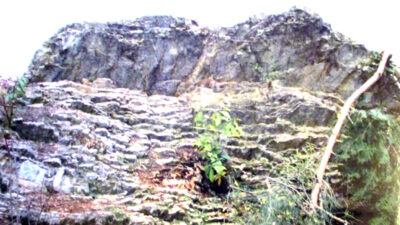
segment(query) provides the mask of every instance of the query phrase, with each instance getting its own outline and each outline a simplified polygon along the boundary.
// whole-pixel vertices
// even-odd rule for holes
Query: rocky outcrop
[[[79,82],[82,78],[94,79],[100,77],[112,78],[118,87],[143,90],[149,93],[173,95],[181,80],[188,76],[195,67],[204,49],[204,43],[209,31],[196,27],[188,20],[162,16],[160,17],[145,17],[132,22],[105,24],[74,24],[61,29],[59,33],[46,42],[43,49],[37,52],[32,63],[30,70],[34,80],[54,81],[67,79]]]
[[[246,161],[256,162],[258,158],[271,157],[270,152],[299,148],[307,143],[318,143],[326,140],[327,125],[334,117],[337,103],[335,97],[327,95],[315,95],[296,88],[277,87],[265,93],[267,84],[261,84],[244,82],[238,86],[233,82],[220,83],[224,88],[217,93],[208,88],[197,88],[192,94],[179,97],[156,95],[149,96],[140,91],[120,88],[115,89],[95,87],[102,83],[109,83],[109,80],[100,79],[92,83],[80,84],[69,81],[63,81],[52,83],[39,83],[29,87],[26,96],[27,104],[17,120],[14,129],[18,140],[12,146],[13,157],[18,161],[13,173],[1,174],[5,178],[12,180],[12,174],[19,174],[20,183],[24,188],[33,189],[45,186],[49,191],[59,193],[55,198],[63,199],[63,203],[48,206],[52,214],[51,218],[62,224],[74,224],[82,220],[88,220],[87,213],[96,213],[96,220],[107,220],[99,215],[111,215],[114,210],[122,210],[130,221],[183,221],[194,224],[199,220],[229,221],[229,209],[223,206],[223,200],[215,197],[200,198],[202,186],[201,162],[193,147],[193,143],[197,135],[193,128],[194,108],[200,106],[214,110],[224,107],[232,108],[232,115],[240,119],[245,135],[229,144],[226,149],[232,157],[233,167],[238,168]],[[195,209],[201,210],[205,201],[214,202],[208,212],[200,218]],[[238,178],[249,179],[255,178],[248,169],[237,169]],[[83,205],[78,217],[75,210],[60,211],[64,206],[68,208],[68,204]],[[14,162],[3,158],[1,168],[10,168]],[[203,98],[224,99],[218,105]],[[262,183],[250,181],[259,187]],[[107,206],[100,207],[104,200]],[[92,195],[96,200],[86,198]],[[245,176],[239,171],[247,171]],[[85,208],[86,204],[95,206]],[[72,193],[75,199],[69,199]]]
[[[285,85],[305,88],[309,90],[336,93],[345,98],[365,81],[375,69],[370,67],[372,54],[364,46],[356,44],[339,33],[332,31],[329,25],[323,22],[321,18],[299,9],[293,9],[287,13],[260,18],[254,18],[232,27],[215,30],[198,27],[196,22],[186,19],[163,16],[142,18],[129,22],[102,24],[95,23],[75,24],[65,27],[44,44],[43,48],[36,53],[29,70],[29,75],[32,81],[52,81],[65,80],[80,81],[84,78],[91,80],[98,78],[110,78],[120,87],[142,90],[149,94],[179,95],[192,90],[195,86],[209,78],[220,81],[235,81],[264,82],[271,79],[278,79]],[[387,91],[376,88],[367,103],[371,107],[376,107],[382,101],[393,110],[399,111],[400,90],[396,78],[387,77],[380,81]]]
[[[311,144],[318,146],[324,144],[342,98],[347,96],[366,79],[372,70],[368,65],[371,55],[363,46],[355,44],[334,32],[319,17],[294,8],[291,12],[259,19],[253,19],[233,27],[214,30],[198,27],[194,21],[169,17],[146,17],[130,22],[103,24],[73,24],[62,29],[35,54],[29,73],[31,83],[21,104],[23,109],[14,120],[11,145],[11,159],[1,150],[0,165],[0,213],[10,219],[18,215],[24,219],[35,218],[38,223],[54,224],[233,224],[237,210],[217,195],[231,191],[229,186],[217,188],[205,180],[201,157],[193,146],[198,134],[193,126],[194,113],[200,109],[209,112],[229,108],[232,116],[239,119],[244,135],[229,141],[224,149],[231,156],[230,167],[234,170],[233,179],[246,185],[251,190],[269,189],[267,181],[275,176],[271,171],[271,165],[282,164],[287,156]],[[386,77],[379,85],[385,85],[385,89],[377,88],[371,91],[379,94],[365,100],[365,107],[373,107],[378,100],[385,99],[387,108],[398,110],[396,82]],[[0,148],[6,148],[2,141]]]
[[[310,90],[339,93],[343,97],[347,97],[355,87],[360,86],[370,72],[362,67],[371,55],[362,45],[355,44],[340,34],[332,31],[329,25],[323,22],[319,17],[298,9],[294,9],[289,12],[260,19],[251,19],[234,27],[215,30],[198,27],[193,21],[170,17],[146,17],[130,22],[103,24],[95,24],[91,23],[70,25],[62,29],[45,44],[43,49],[37,52],[30,67],[30,74],[33,80],[56,81],[65,79],[79,81],[83,78],[94,79],[100,77],[112,78],[118,87],[143,90],[149,94],[160,94],[173,95],[183,93],[209,76],[220,81],[244,81],[257,82],[273,77],[282,81],[285,85],[302,87]]]

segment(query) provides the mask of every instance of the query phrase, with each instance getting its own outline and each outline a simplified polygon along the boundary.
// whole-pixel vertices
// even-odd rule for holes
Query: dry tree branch
[[[314,187],[311,194],[311,198],[310,205],[311,209],[316,210],[314,209],[319,208],[318,203],[318,197],[323,184],[323,177],[328,164],[328,162],[333,151],[333,148],[340,133],[342,127],[346,118],[350,111],[351,107],[361,94],[365,92],[375,83],[379,80],[383,73],[387,63],[392,55],[384,51],[384,53],[378,68],[374,75],[371,77],[347,99],[345,103],[340,112],[338,120],[334,128],[330,137],[319,167],[317,171],[317,182]]]

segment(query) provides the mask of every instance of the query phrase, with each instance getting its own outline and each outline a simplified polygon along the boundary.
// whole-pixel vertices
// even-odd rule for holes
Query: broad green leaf
[[[243,136],[243,131],[241,127],[240,127],[236,121],[234,122],[235,126],[235,127],[238,132],[238,136]]]
[[[217,166],[222,165],[222,162],[220,161],[216,162],[212,165],[214,166]]]
[[[222,152],[221,151],[220,149],[214,149],[212,152],[213,154],[218,155]]]
[[[231,116],[230,116],[229,112],[225,111],[220,111],[220,112],[222,116],[225,121],[230,121],[231,120]]]
[[[213,165],[214,170],[216,171],[218,175],[220,175],[224,174],[224,173],[226,169],[226,167],[222,165],[216,165],[218,166]]]
[[[213,124],[215,127],[219,127],[221,123],[221,114],[219,112],[215,112],[212,116],[212,120]]]
[[[207,152],[207,157],[211,160],[209,161],[214,162],[218,157],[218,155],[216,155],[211,152]]]
[[[203,123],[204,121],[204,116],[202,111],[201,111],[197,113],[194,120],[195,123]]]
[[[207,165],[204,167],[206,174],[209,174],[210,169],[211,169],[210,165]]]
[[[207,152],[211,151],[213,149],[210,143],[207,143],[203,145],[203,150]]]
[[[209,130],[212,131],[216,131],[216,127],[212,124],[209,124],[208,127]]]
[[[210,169],[208,175],[211,182],[214,182],[214,170],[212,169]]]
[[[224,136],[228,136],[229,131],[227,127],[228,126],[223,126],[222,133]]]
[[[223,153],[222,158],[227,160],[231,160],[230,156],[228,154],[224,154]]]

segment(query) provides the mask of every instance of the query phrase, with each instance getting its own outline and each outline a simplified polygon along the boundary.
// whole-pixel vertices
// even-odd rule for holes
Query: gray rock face
[[[40,222],[51,224],[213,224],[217,223],[232,224],[237,211],[222,199],[202,194],[204,182],[200,155],[193,146],[198,134],[194,128],[193,120],[196,110],[203,109],[206,113],[229,108],[232,116],[238,118],[245,135],[231,139],[223,149],[231,156],[230,166],[235,172],[233,178],[249,186],[249,190],[269,190],[270,166],[285,163],[285,157],[310,144],[319,148],[325,143],[342,98],[347,96],[364,81],[371,71],[365,68],[371,54],[363,46],[354,44],[335,32],[318,17],[301,10],[294,9],[284,14],[260,19],[253,19],[233,27],[214,30],[198,27],[195,22],[179,18],[165,17],[146,17],[130,22],[102,24],[73,24],[62,29],[37,52],[32,62],[29,75],[32,82],[26,91],[24,110],[19,111],[12,131],[11,160],[0,151],[0,182],[2,192],[0,196],[0,215],[13,215],[6,208],[18,196],[21,210],[28,208],[21,203],[29,201],[31,187],[22,182],[23,194],[16,185],[15,175],[34,184],[44,184],[51,197],[46,204],[47,209]],[[366,103],[370,108],[381,98],[387,108],[399,110],[398,97],[391,90],[397,83],[386,78],[374,89],[365,95]],[[0,149],[6,148],[0,141]]]
[[[104,195],[120,199],[108,207],[128,207],[136,216],[129,215],[130,221],[135,219],[154,222],[161,221],[191,221],[200,216],[189,208],[197,202],[202,178],[200,160],[193,147],[197,134],[193,128],[194,109],[200,106],[211,111],[230,107],[232,116],[240,119],[245,135],[235,139],[224,148],[233,159],[232,167],[240,167],[243,161],[251,161],[258,165],[258,159],[270,157],[270,153],[299,148],[308,143],[318,143],[326,141],[327,125],[334,117],[338,99],[330,95],[309,93],[298,88],[283,87],[275,82],[273,89],[268,90],[268,84],[249,82],[222,82],[216,91],[209,88],[197,87],[191,92],[178,97],[159,95],[149,96],[140,91],[120,88],[98,88],[99,80],[92,83],[81,84],[69,81],[45,82],[31,85],[26,91],[26,99],[29,103],[19,115],[20,119],[18,124],[14,129],[19,139],[14,141],[19,147],[12,148],[12,153],[26,159],[19,167],[18,177],[38,185],[43,184],[50,192],[65,195],[76,195],[85,198],[90,195],[102,201]],[[81,218],[74,225],[87,219],[85,212],[95,209],[81,209],[78,214],[68,213],[66,219],[60,220],[61,224],[73,218]],[[50,132],[33,132],[28,135],[23,135],[33,123],[36,130],[44,127],[58,138],[51,138]],[[220,199],[213,202],[215,208],[209,210],[209,214],[218,213],[224,202]],[[102,220],[102,215],[108,215],[106,209],[94,210],[100,214],[93,214],[96,220]],[[251,173],[244,174],[238,171],[238,178],[246,181],[252,177]],[[43,104],[32,101],[40,94],[43,98]],[[217,105],[208,99],[224,99]],[[28,145],[30,154],[26,154],[22,147]],[[189,182],[183,174],[190,174],[193,180]],[[58,218],[58,214],[53,212],[48,219]],[[10,167],[10,162],[0,164],[2,168]],[[251,181],[252,184],[262,187],[262,182]],[[218,220],[230,220],[221,214]],[[242,171],[251,171],[251,164]],[[51,208],[56,211],[64,206],[59,206]],[[200,218],[207,220],[207,213]],[[148,188],[149,181],[154,187]],[[101,80],[110,84],[111,80]],[[29,188],[27,182],[22,184]],[[215,221],[213,216],[209,222]],[[154,195],[153,188],[157,190]]]
[[[79,81],[83,78],[94,80],[103,77],[110,78],[120,87],[143,90],[149,93],[173,95],[180,81],[189,76],[196,65],[204,47],[203,41],[207,35],[207,31],[203,31],[184,19],[177,19],[170,17],[145,17],[132,22],[103,24],[74,24],[64,28],[47,42],[44,48],[36,53],[31,68],[31,73],[35,80],[54,81],[66,79]]]
[[[58,140],[58,138],[54,132],[54,130],[48,127],[43,123],[37,122],[32,121],[32,122],[20,124],[17,124],[12,128],[18,131],[19,135],[25,139],[30,140],[39,141],[50,142],[54,142]],[[41,139],[36,139],[39,138]]]
[[[333,32],[328,24],[324,23],[320,17],[298,9],[293,9],[287,13],[249,20],[233,27],[214,30],[199,27],[189,20],[163,16],[142,18],[129,22],[103,24],[91,23],[70,25],[62,29],[46,43],[43,48],[37,52],[30,67],[30,76],[33,81],[52,81],[65,80],[80,81],[84,78],[91,80],[103,77],[112,79],[118,87],[142,90],[149,94],[179,95],[193,89],[195,85],[203,83],[206,78],[211,77],[220,81],[240,81],[263,82],[271,78],[281,80],[284,85],[303,87],[309,90],[339,93],[343,97],[349,96],[354,89],[361,85],[370,72],[361,67],[367,63],[371,54],[361,45],[355,44],[340,34]],[[398,104],[398,98],[394,98],[387,94],[383,94],[393,106]]]

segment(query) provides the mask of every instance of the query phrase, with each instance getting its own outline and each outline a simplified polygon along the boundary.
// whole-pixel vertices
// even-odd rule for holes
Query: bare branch
[[[326,169],[335,144],[345,120],[352,106],[359,96],[365,92],[375,83],[379,80],[383,73],[387,63],[392,55],[386,52],[385,52],[380,63],[378,68],[374,75],[371,77],[347,99],[345,103],[340,112],[338,120],[334,128],[330,137],[319,167],[317,171],[317,182],[314,187],[312,191],[311,196],[310,207],[313,209],[319,208],[318,203],[318,197],[323,184],[323,177]]]

